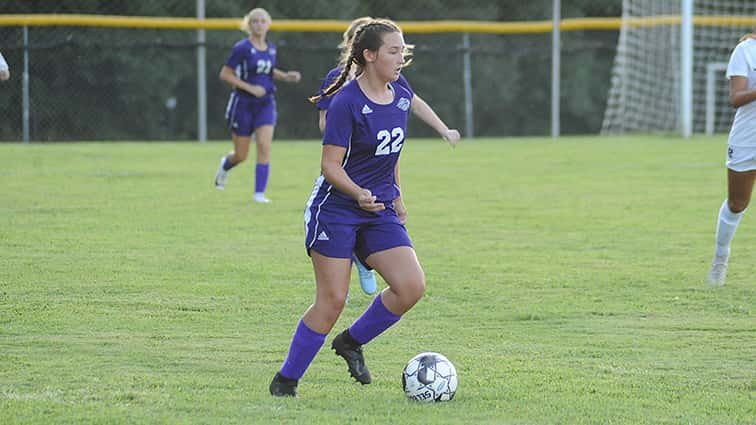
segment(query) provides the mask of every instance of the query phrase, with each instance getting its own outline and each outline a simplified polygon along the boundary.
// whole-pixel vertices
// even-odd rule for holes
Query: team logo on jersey
[[[317,240],[324,241],[328,241],[330,240],[326,233],[324,231],[320,231],[322,232],[318,235]]]
[[[733,157],[734,152],[732,148],[733,147],[728,147],[728,155],[729,159],[732,159]]]
[[[397,103],[397,107],[403,111],[407,111],[410,106],[410,100],[402,96]]]
[[[365,104],[362,109],[362,114],[369,114],[373,112],[373,110],[366,104]]]

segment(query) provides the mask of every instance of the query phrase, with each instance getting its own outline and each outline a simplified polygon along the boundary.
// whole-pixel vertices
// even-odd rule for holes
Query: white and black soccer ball
[[[452,400],[457,390],[458,380],[455,367],[446,357],[438,353],[430,352],[425,352],[417,355],[410,360],[405,367],[402,374],[402,383],[405,394],[410,400],[422,402],[435,402]]]

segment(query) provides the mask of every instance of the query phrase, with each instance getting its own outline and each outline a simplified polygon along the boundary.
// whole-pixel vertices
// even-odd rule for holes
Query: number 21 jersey
[[[276,49],[272,42],[268,42],[268,49],[263,51],[257,49],[253,46],[251,41],[247,38],[240,41],[235,44],[229,57],[226,62],[226,66],[234,69],[237,76],[241,79],[250,84],[259,85],[265,88],[267,94],[261,100],[269,98],[275,91],[275,85],[273,81],[273,70],[276,66]],[[243,90],[234,90],[234,94],[241,97],[244,100],[256,100],[257,98]]]

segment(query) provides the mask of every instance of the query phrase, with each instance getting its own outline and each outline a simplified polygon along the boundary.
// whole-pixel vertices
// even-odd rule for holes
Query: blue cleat
[[[366,294],[371,295],[377,292],[377,285],[374,271],[367,268],[360,261],[355,255],[353,259],[358,271],[360,283],[362,289]]]

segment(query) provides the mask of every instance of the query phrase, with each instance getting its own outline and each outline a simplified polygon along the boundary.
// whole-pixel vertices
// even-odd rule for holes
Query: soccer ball
[[[438,353],[430,352],[424,352],[413,357],[404,368],[402,375],[402,383],[405,394],[410,400],[422,402],[435,402],[452,400],[457,390],[458,380],[455,367],[446,357]]]

